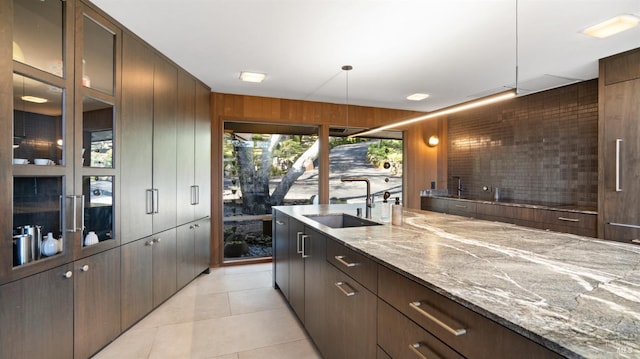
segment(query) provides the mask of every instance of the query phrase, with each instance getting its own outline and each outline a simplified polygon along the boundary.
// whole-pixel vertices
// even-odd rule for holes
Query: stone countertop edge
[[[333,229],[303,216],[311,214],[355,213],[364,204],[347,204],[343,205],[314,205],[274,207],[390,269],[411,279],[469,309],[512,330],[553,351],[568,358],[640,358],[640,285],[640,246],[528,228],[506,223],[486,221],[433,212],[404,209],[403,226],[395,226],[385,222],[383,226]],[[519,287],[517,267],[511,274],[502,270],[510,270],[510,266],[529,266],[533,273],[540,269],[549,270],[555,275],[554,260],[555,247],[563,247],[564,242],[568,243],[567,248],[561,248],[569,253],[577,251],[586,252],[604,247],[630,262],[633,267],[625,271],[626,276],[621,278],[600,270],[603,263],[599,262],[594,266],[567,258],[567,268],[560,268],[559,275],[567,275],[567,271],[579,270],[579,274],[568,273],[572,285],[575,280],[580,288],[590,284],[580,282],[592,280],[595,288],[585,290],[590,293],[609,283],[600,283],[598,275],[616,277],[609,282],[621,280],[632,287],[632,291],[622,295],[625,300],[624,295],[639,296],[632,304],[631,319],[621,317],[596,319],[611,319],[605,323],[615,325],[617,321],[629,321],[635,330],[629,339],[616,337],[616,340],[597,337],[599,326],[585,328],[568,326],[563,320],[583,324],[580,320],[572,321],[571,310],[584,310],[578,302],[585,291],[569,289],[560,295],[560,307],[555,302],[542,321],[551,327],[545,328],[535,323],[530,323],[528,319],[537,319],[535,312],[529,313],[530,318],[520,318],[513,311],[526,311],[530,298],[514,298],[518,305],[527,302],[524,306],[502,311],[491,306],[509,299],[500,298],[499,287],[496,295],[492,297],[490,281],[496,278],[486,277],[487,283],[466,282],[465,268],[457,273],[447,273],[447,258],[435,258],[438,262],[435,266],[425,261],[418,263],[426,268],[420,270],[411,266],[411,261],[389,260],[388,249],[394,250],[397,246],[403,254],[414,253],[416,249],[432,249],[428,246],[454,247],[455,251],[446,254],[456,254],[465,250],[465,246],[485,252],[481,254],[467,253],[481,265],[491,265],[491,256],[503,268],[495,270],[514,283],[512,289],[530,295],[534,292]],[[469,235],[481,238],[483,234],[508,233],[508,238],[467,239],[453,233],[467,231],[480,226],[480,234]],[[373,208],[373,220],[380,223],[379,208]],[[615,303],[599,298],[595,299],[617,308]],[[534,248],[526,249],[517,248],[521,242]],[[529,276],[526,280],[536,283],[536,276]],[[456,240],[462,241],[461,248],[455,248]],[[384,242],[377,252],[375,244],[379,242]],[[578,314],[593,315],[586,304],[587,312]],[[555,258],[558,262],[564,262],[564,258]],[[551,313],[557,308],[563,313]],[[633,277],[631,282],[626,281],[628,276]],[[405,248],[406,244],[417,248]],[[517,278],[513,281],[509,275],[513,275]],[[465,292],[470,283],[472,288]],[[511,239],[514,235],[522,238]],[[460,283],[452,284],[451,279]],[[595,332],[592,336],[589,329]]]
[[[591,209],[580,208],[580,206],[556,204],[536,204],[532,203],[510,202],[507,200],[498,201],[486,199],[464,198],[465,197],[459,198],[452,196],[442,196],[433,195],[429,196],[421,196],[421,198],[433,198],[449,200],[473,202],[477,203],[513,207],[525,208],[542,209],[573,213],[597,215],[597,210]]]

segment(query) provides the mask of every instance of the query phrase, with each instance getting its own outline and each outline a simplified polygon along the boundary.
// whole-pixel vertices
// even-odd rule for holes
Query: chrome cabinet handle
[[[201,226],[197,223],[195,224],[194,225],[195,228],[199,228]]]
[[[153,189],[153,195],[154,193],[153,200],[153,213],[155,214],[159,213],[159,189]]]
[[[621,139],[616,139],[616,160],[615,165],[616,167],[615,172],[616,170],[615,191],[617,192],[622,192],[621,183],[621,145],[623,140]]]
[[[301,243],[301,235],[305,234],[302,232],[297,232],[297,252],[298,254],[302,254]]]
[[[302,258],[306,258],[310,257],[310,256],[306,254],[306,240],[309,236],[310,235],[303,234],[301,237],[302,249],[301,247],[302,251],[301,252]]]
[[[63,275],[63,277],[68,279],[72,277],[73,276],[73,272],[71,271],[66,271]]]
[[[343,259],[347,257],[346,256],[340,255],[334,257],[336,260],[342,264],[347,267],[354,267],[358,265],[359,263],[348,262]]]
[[[570,222],[580,222],[580,219],[576,218],[570,218],[562,217],[558,217],[558,220]]]
[[[460,205],[456,204],[455,207],[463,208],[467,208],[468,207],[464,205]]]
[[[276,219],[276,224],[279,225],[284,225],[284,222],[277,220]]]
[[[607,224],[614,226],[624,227],[629,228],[640,229],[640,225],[625,224],[623,223],[608,222]]]
[[[461,327],[459,328],[455,328],[445,323],[432,314],[427,311],[435,312],[439,312],[437,310],[422,302],[418,301],[409,303],[410,307],[417,311],[420,314],[433,322],[439,326],[457,337],[466,333],[466,329],[462,328],[462,325],[450,319],[450,322],[456,327]]]
[[[424,343],[419,342],[417,343],[409,344],[409,348],[418,358],[423,359],[430,359],[435,358],[439,359],[441,357],[432,352]],[[429,356],[427,356],[420,352],[419,348],[423,347],[429,351]]]
[[[353,296],[357,294],[357,292],[346,283],[342,281],[340,281],[333,284],[347,297]],[[345,290],[344,286],[348,288],[348,290]]]
[[[89,269],[89,265],[86,264],[82,266],[81,269],[82,272],[87,272]]]
[[[153,205],[154,207],[153,200],[153,189],[146,189],[145,192],[146,192],[145,196],[146,202],[146,214],[153,214]]]
[[[145,244],[145,246],[153,246],[155,244],[155,240],[149,240],[151,241],[146,241]]]
[[[81,219],[80,228],[78,228],[79,231],[83,231],[85,227],[85,196],[83,195],[80,196],[81,202],[80,210],[81,212]]]
[[[158,244],[161,242],[162,238],[159,237],[159,238],[154,239],[153,241]]]
[[[200,204],[199,199],[200,196],[199,185],[195,185],[196,193],[196,195],[195,200],[196,198],[195,204],[198,205]]]

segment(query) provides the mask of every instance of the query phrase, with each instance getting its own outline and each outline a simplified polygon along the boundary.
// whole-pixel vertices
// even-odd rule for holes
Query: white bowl
[[[30,162],[26,159],[18,158],[14,158],[13,160],[13,164],[18,164],[22,165],[27,164]]]
[[[51,160],[47,159],[43,159],[37,158],[39,159],[34,159],[34,164],[37,165],[49,165],[53,163]]]

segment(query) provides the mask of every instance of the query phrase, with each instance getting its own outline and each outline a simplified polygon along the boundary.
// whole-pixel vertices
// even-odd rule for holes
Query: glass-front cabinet
[[[1,165],[6,179],[0,199],[3,208],[12,210],[0,215],[4,242],[0,249],[0,283],[30,275],[119,245],[117,215],[115,211],[119,174],[117,159],[118,91],[119,48],[120,32],[114,25],[81,3],[58,0],[12,0],[9,14],[0,12],[2,22],[14,23],[8,32],[0,33],[4,40],[13,40],[11,61],[13,72],[1,74],[3,83],[12,82],[12,103],[3,99],[0,111],[1,136],[7,136],[2,140]],[[11,151],[3,151],[11,142]]]

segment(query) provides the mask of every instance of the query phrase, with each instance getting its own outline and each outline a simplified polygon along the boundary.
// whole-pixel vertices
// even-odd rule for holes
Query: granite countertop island
[[[404,210],[402,227],[388,223],[381,226],[333,229],[307,218],[303,214],[356,213],[354,205],[309,205],[277,207],[282,212],[298,219],[306,225],[319,230],[382,264],[415,280],[460,304],[558,353],[571,358],[640,358],[640,246],[527,228],[514,225],[417,210]],[[379,220],[379,207],[373,210],[373,220]]]

